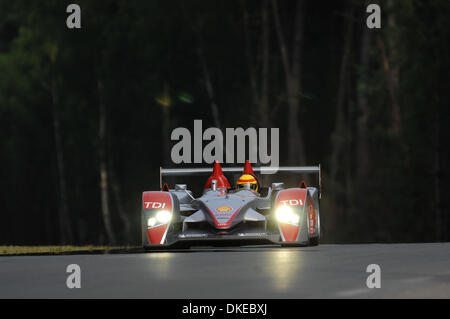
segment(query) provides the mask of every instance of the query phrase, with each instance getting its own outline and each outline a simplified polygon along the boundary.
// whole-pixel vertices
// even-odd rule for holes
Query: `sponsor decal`
[[[229,227],[233,219],[236,215],[239,212],[240,208],[238,209],[233,213],[230,212],[228,215],[223,217],[218,215],[219,216],[215,216],[215,214],[208,208],[207,208],[210,213],[210,214],[213,219],[216,226],[216,227],[221,228]]]
[[[294,189],[290,189],[284,190],[280,192],[277,198],[277,205],[294,207],[299,206],[304,206],[306,202],[307,193],[307,189],[302,189],[296,188]]]
[[[296,200],[298,199],[291,199],[289,200],[282,200],[279,202],[283,203],[284,206],[303,206],[304,204],[302,200],[300,199]]]
[[[309,224],[309,231],[312,236],[315,232],[315,223],[316,225],[315,216],[315,211],[313,206],[312,203],[310,203],[308,208]]]
[[[171,197],[168,192],[154,191],[143,192],[142,202],[143,204],[143,209],[162,209],[170,211],[172,210],[172,201]]]
[[[166,204],[166,203],[157,202],[153,202],[147,201],[148,202],[144,202],[144,207],[147,209],[160,209],[165,208]]]
[[[221,212],[228,212],[232,210],[232,207],[226,206],[221,206],[217,208],[216,207],[216,211]]]

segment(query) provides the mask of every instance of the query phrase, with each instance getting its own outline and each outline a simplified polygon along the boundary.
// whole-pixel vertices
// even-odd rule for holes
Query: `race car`
[[[193,246],[224,246],[266,244],[273,244],[283,246],[311,246],[319,244],[320,234],[320,223],[319,204],[321,188],[321,165],[304,167],[278,167],[277,171],[291,174],[316,173],[319,177],[318,187],[308,187],[304,181],[294,188],[285,188],[282,182],[272,183],[270,187],[262,187],[255,172],[264,173],[265,166],[253,169],[248,159],[243,168],[235,167],[222,168],[219,162],[215,162],[211,173],[211,168],[187,168],[175,169],[160,168],[160,191],[143,191],[142,200],[142,244],[145,249],[178,248],[187,248]],[[163,181],[164,176],[187,176],[211,174],[206,183],[202,195],[196,198],[185,184],[176,184],[172,190]],[[241,173],[235,187],[231,186],[224,173]]]

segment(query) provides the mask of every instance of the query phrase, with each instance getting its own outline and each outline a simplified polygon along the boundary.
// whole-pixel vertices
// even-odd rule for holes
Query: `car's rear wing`
[[[273,174],[277,172],[289,173],[304,174],[318,174],[319,190],[319,197],[321,197],[322,182],[321,169],[321,164],[315,166],[298,166],[278,167],[276,170],[272,167],[253,167],[253,171],[256,173],[267,174]],[[164,176],[185,176],[206,175],[212,173],[212,168],[164,168],[160,167],[160,189],[162,189]],[[225,173],[241,173],[244,169],[241,167],[223,167],[222,170]]]

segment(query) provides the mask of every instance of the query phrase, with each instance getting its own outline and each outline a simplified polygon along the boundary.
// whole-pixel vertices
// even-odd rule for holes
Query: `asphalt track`
[[[401,244],[325,245],[301,248],[275,248],[269,247],[249,248],[197,249],[185,252],[164,252],[87,255],[31,256],[0,256],[0,298],[213,298],[405,298],[450,298],[450,243],[432,244]],[[66,285],[66,267],[70,264],[78,264],[81,268],[81,289],[68,289]],[[368,264],[378,264],[381,268],[381,288],[367,289],[366,280],[369,275],[366,271]]]

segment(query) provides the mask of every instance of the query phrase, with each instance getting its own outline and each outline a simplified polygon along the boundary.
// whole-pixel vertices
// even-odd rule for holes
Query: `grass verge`
[[[61,254],[68,253],[85,252],[89,253],[102,252],[106,252],[120,250],[126,250],[131,249],[137,247],[125,246],[96,246],[92,245],[82,246],[74,246],[67,245],[63,246],[0,246],[0,255],[14,255],[37,254]]]

